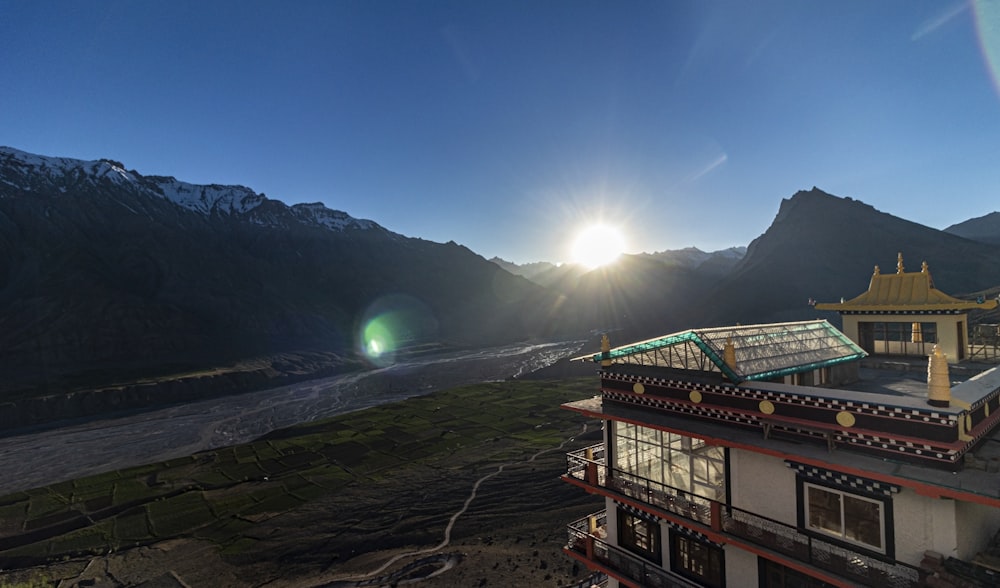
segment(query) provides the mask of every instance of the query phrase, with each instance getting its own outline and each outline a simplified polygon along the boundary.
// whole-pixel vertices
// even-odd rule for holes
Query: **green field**
[[[363,493],[366,486],[403,475],[413,467],[430,468],[463,479],[493,463],[522,460],[541,449],[556,447],[581,427],[579,416],[559,408],[561,403],[594,394],[593,379],[551,382],[510,381],[457,388],[279,431],[253,443],[209,451],[165,462],[117,471],[0,497],[0,559],[9,568],[36,565],[91,554],[103,554],[174,538],[197,538],[211,540],[222,554],[237,555],[257,543],[252,530],[261,521],[342,492]]]

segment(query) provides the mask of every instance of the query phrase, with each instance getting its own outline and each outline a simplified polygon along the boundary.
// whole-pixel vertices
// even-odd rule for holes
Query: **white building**
[[[570,525],[566,553],[593,570],[607,573],[612,586],[709,587],[932,586],[999,586],[990,549],[1000,527],[1000,443],[992,437],[1000,416],[1000,370],[990,370],[950,388],[944,358],[935,359],[934,406],[928,403],[927,383],[903,373],[858,368],[866,352],[825,321],[696,329],[604,351],[588,358],[600,364],[601,395],[564,406],[606,424],[603,444],[569,454],[565,480],[605,499],[605,510]]]

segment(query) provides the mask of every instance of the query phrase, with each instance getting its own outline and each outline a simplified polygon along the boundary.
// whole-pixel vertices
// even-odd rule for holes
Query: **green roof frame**
[[[734,382],[766,380],[815,370],[857,360],[868,354],[840,331],[824,320],[789,323],[782,323],[765,325],[750,325],[685,331],[620,347],[606,352],[597,352],[589,357],[595,363],[625,357],[687,342],[693,343],[729,380]],[[770,330],[763,335],[780,334],[782,328],[789,334],[820,330],[826,336],[838,342],[842,354],[825,359],[784,366],[748,374],[739,374],[727,365],[724,360],[708,340],[707,334],[725,330],[734,333],[756,330]],[[790,343],[794,344],[795,339],[790,339]],[[586,355],[578,359],[587,359]]]

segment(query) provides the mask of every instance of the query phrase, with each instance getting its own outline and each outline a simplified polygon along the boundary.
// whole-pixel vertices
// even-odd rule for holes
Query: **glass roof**
[[[842,333],[825,320],[693,329],[616,348],[606,353],[599,353],[589,356],[595,363],[610,358],[612,363],[668,367],[723,372],[731,381],[763,380],[812,370],[862,358],[867,354]],[[732,341],[735,353],[735,369],[727,365],[724,360],[726,341]]]

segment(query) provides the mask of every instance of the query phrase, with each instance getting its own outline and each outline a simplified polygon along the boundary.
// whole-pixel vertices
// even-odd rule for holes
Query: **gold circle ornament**
[[[702,400],[702,394],[696,390],[692,390],[689,394],[689,399],[694,403],[700,403]]]
[[[644,394],[644,385],[641,383],[635,383],[633,387],[633,391],[637,394]]]
[[[769,415],[774,413],[775,409],[773,403],[767,400],[762,400],[759,404],[759,410],[763,413]]]
[[[854,426],[856,420],[853,414],[849,412],[845,411],[839,411],[836,417],[837,423],[846,428]]]

